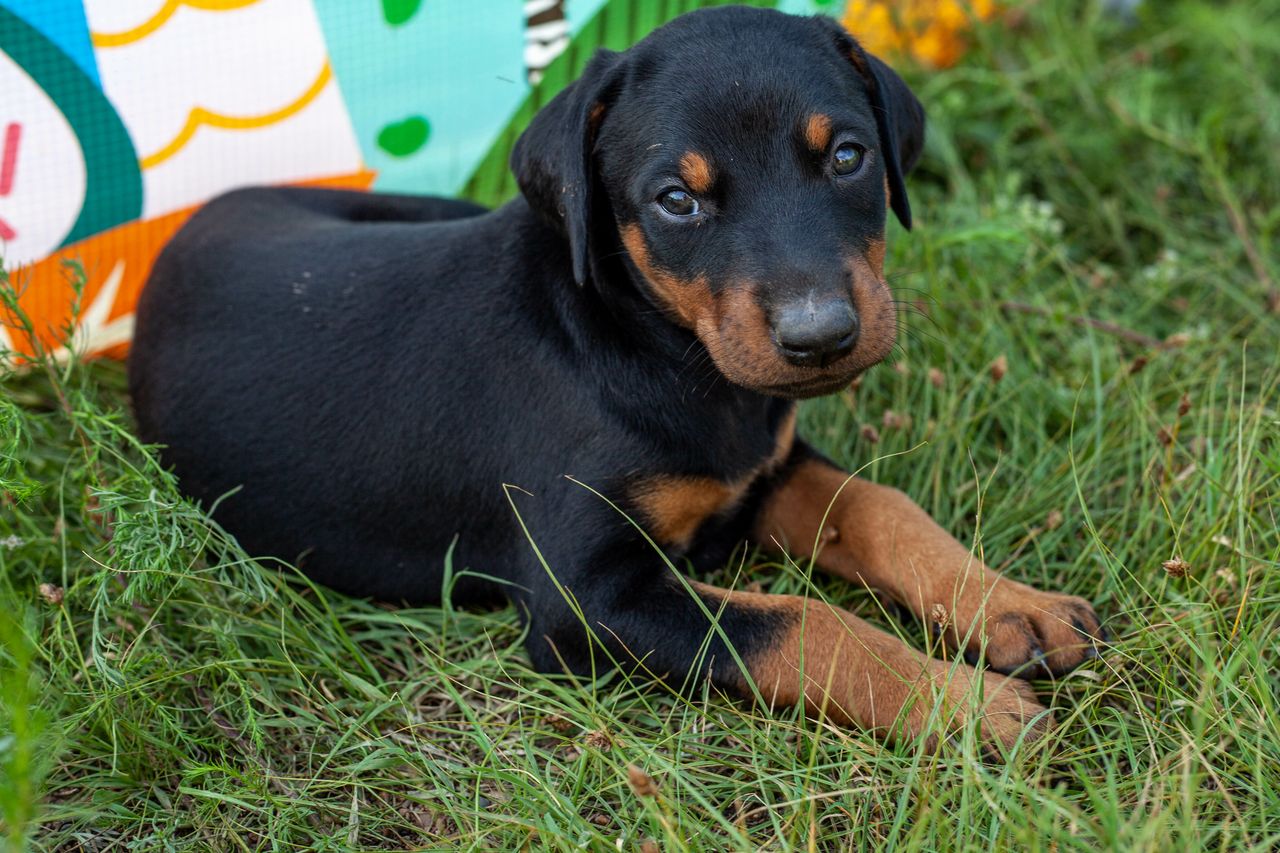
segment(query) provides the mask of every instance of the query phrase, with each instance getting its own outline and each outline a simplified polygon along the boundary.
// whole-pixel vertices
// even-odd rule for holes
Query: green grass
[[[1280,18],[1271,2],[1147,2],[1145,20],[1128,30],[1069,0],[1041,0],[1015,31],[991,27],[959,68],[909,75],[931,112],[930,151],[912,185],[918,230],[893,234],[890,264],[907,313],[901,350],[851,393],[805,404],[803,431],[838,460],[903,489],[1013,577],[1093,599],[1115,638],[1102,659],[1059,681],[1036,684],[1060,723],[1045,745],[1004,766],[981,763],[971,740],[938,755],[702,694],[691,700],[616,675],[591,685],[531,673],[513,612],[388,608],[315,589],[292,572],[252,563],[190,504],[131,433],[119,365],[44,364],[5,379],[0,418],[0,827],[14,846],[46,850],[256,850],[422,848],[637,850],[647,838],[667,849],[1273,849],[1280,844],[1280,340],[1275,247],[1280,230]],[[922,628],[886,619],[870,594],[749,556],[716,579],[829,597],[923,645]],[[629,764],[652,776],[657,793],[632,790]],[[1191,568],[1175,578],[1161,564],[1177,555]],[[61,603],[47,602],[40,584],[62,588]],[[1008,372],[996,382],[990,366],[1003,355]]]

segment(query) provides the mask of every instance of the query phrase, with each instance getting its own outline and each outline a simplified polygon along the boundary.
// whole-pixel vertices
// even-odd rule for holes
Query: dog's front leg
[[[535,667],[545,671],[572,670],[589,676],[618,664],[622,669],[694,690],[705,677],[722,690],[748,699],[758,693],[771,707],[803,704],[808,712],[840,724],[862,727],[890,739],[914,738],[926,730],[951,732],[977,709],[982,739],[989,745],[1011,746],[1025,731],[1032,740],[1049,727],[1048,715],[1021,680],[932,659],[850,613],[814,600],[790,596],[730,591],[694,582],[687,588],[668,572],[649,575],[641,583],[614,570],[597,574],[591,584],[569,591],[572,607],[546,600],[530,609],[529,646]]]
[[[1089,603],[1078,597],[1043,591],[999,576],[943,529],[902,492],[852,476],[830,464],[806,447],[798,445],[776,489],[767,497],[755,525],[754,538],[761,546],[804,558],[816,556],[816,565],[826,572],[882,590],[923,619],[945,625],[951,643],[964,642],[972,655],[985,643],[986,660],[993,669],[1030,676],[1043,664],[1052,673],[1064,673],[1096,653],[1094,643],[1101,635],[1099,620]]]

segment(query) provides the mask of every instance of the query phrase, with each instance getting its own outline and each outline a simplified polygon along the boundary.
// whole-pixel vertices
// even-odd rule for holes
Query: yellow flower
[[[999,8],[993,0],[876,0],[850,0],[842,22],[869,52],[879,55],[905,55],[932,67],[949,67],[962,56],[967,45],[965,35],[974,19],[985,21],[993,18]]]

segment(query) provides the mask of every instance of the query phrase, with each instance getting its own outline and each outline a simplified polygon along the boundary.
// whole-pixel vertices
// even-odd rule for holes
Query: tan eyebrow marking
[[[807,121],[804,134],[806,143],[816,153],[821,154],[825,152],[830,142],[832,133],[832,122],[830,116],[820,113],[811,114]]]
[[[714,178],[714,172],[707,158],[695,151],[687,151],[680,160],[680,173],[682,178],[694,193],[705,193],[711,188]]]

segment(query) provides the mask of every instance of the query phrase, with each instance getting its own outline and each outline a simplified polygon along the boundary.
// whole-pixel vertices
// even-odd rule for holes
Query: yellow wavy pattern
[[[246,130],[264,127],[283,121],[304,109],[323,91],[332,78],[331,66],[327,61],[318,75],[308,88],[298,99],[278,110],[258,116],[227,116],[197,107],[190,112],[181,131],[165,146],[140,160],[140,167],[145,170],[164,162],[176,154],[192,139],[199,128],[204,125],[226,130]]]
[[[206,11],[230,11],[253,5],[261,0],[166,0],[163,6],[149,19],[140,25],[129,30],[116,33],[91,33],[91,40],[96,47],[107,48],[124,46],[145,38],[163,26],[183,5]]]

